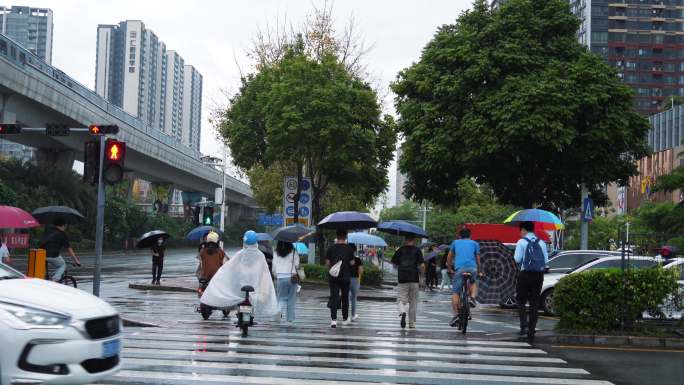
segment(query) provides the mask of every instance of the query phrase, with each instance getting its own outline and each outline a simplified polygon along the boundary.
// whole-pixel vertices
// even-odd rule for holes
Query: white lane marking
[[[445,369],[499,370],[504,371],[514,371],[548,373],[559,373],[583,375],[589,374],[585,369],[562,367],[525,366],[457,363],[441,361],[372,358],[364,359],[349,358],[283,355],[242,353],[230,354],[215,352],[195,352],[183,350],[166,350],[162,351],[136,348],[124,348],[124,355],[125,363],[129,358],[129,354],[137,353],[146,357],[161,354],[165,357],[173,357],[170,359],[192,358],[193,362],[200,358],[204,359],[213,358],[228,360],[232,361],[246,359],[252,359],[266,361],[273,361],[280,365],[286,362],[297,362],[323,364],[342,364],[379,365],[395,367],[406,366],[423,370],[433,370],[439,372],[449,372]]]

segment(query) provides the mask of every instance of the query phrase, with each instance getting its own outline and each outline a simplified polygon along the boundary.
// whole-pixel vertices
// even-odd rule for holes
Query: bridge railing
[[[46,63],[39,57],[4,35],[0,34],[0,58],[4,59],[24,71],[34,71],[64,85],[92,104],[108,114],[132,127],[139,132],[143,133],[162,143],[171,147],[176,151],[199,162],[201,156],[200,152],[181,143],[161,131],[146,124],[140,119],[128,113],[121,108],[111,103],[91,89],[83,85],[67,75],[62,71]],[[251,190],[248,185],[230,176],[226,176],[227,187],[246,195],[251,195]],[[220,180],[218,173],[214,168],[207,167],[207,169],[198,172],[209,179]]]

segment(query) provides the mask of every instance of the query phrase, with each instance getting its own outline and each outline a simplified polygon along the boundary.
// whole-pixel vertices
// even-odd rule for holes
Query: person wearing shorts
[[[471,307],[476,307],[477,303],[475,299],[477,295],[477,280],[480,273],[480,248],[478,243],[470,239],[471,233],[470,229],[464,228],[459,231],[460,239],[453,241],[450,247],[447,262],[447,268],[453,273],[452,290],[452,308],[454,315],[451,324],[453,325],[457,319],[460,307],[460,296],[463,284],[463,273],[470,273],[471,277],[471,282],[468,293]]]

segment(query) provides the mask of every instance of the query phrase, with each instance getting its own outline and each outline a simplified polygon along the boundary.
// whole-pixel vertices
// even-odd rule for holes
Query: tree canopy
[[[489,185],[502,202],[528,207],[538,204],[550,204],[557,207],[575,207],[580,201],[580,183],[586,183],[598,203],[606,199],[600,187],[609,182],[626,183],[627,178],[637,172],[634,160],[647,154],[645,135],[649,128],[648,122],[634,110],[632,90],[620,81],[615,70],[578,43],[575,33],[580,23],[570,12],[568,2],[563,0],[509,0],[498,9],[490,9],[486,0],[476,0],[472,10],[464,12],[454,24],[442,26],[423,50],[419,61],[401,72],[392,87],[396,95],[395,104],[400,116],[398,125],[405,138],[400,167],[407,175],[407,191],[412,197],[452,205],[459,199],[457,184],[464,177],[474,178],[478,183]]]
[[[376,94],[367,83],[355,76],[333,55],[323,55],[319,61],[306,55],[300,42],[273,66],[262,67],[259,71],[244,78],[240,91],[230,100],[230,105],[219,117],[220,133],[226,138],[235,164],[246,172],[257,166],[268,168],[277,163],[295,164],[295,171],[312,178],[312,208],[314,220],[319,219],[322,213],[321,200],[333,185],[344,193],[353,193],[363,204],[371,204],[387,187],[387,171],[396,142],[395,123],[390,116],[382,117]]]

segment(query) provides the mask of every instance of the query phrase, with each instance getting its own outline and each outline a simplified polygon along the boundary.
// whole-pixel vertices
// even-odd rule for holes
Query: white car
[[[622,260],[622,256],[604,257],[598,257],[590,261],[573,269],[566,273],[557,273],[545,274],[541,295],[541,307],[545,313],[553,315],[553,293],[555,286],[561,279],[569,274],[573,274],[588,270],[621,268]],[[628,268],[639,268],[652,267],[658,265],[658,261],[651,257],[632,256],[625,260],[629,263]]]
[[[30,279],[0,262],[0,385],[75,384],[91,383],[116,373],[120,368],[121,335],[122,325],[118,312],[111,306],[98,298],[80,290],[40,279]]]

